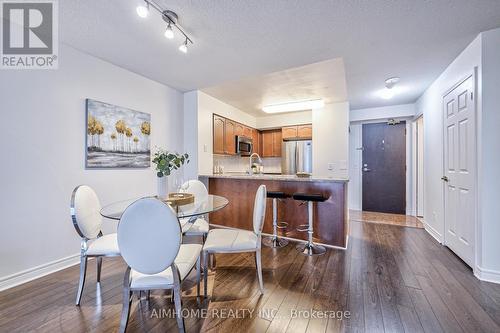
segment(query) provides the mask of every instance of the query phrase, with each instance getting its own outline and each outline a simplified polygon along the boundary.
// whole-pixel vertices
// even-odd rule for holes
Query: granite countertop
[[[226,173],[222,174],[217,174],[201,175],[198,177],[217,178],[230,179],[251,180],[255,179],[259,180],[272,180],[291,181],[314,182],[319,182],[317,181],[326,182],[348,182],[348,178],[338,178],[318,177],[314,177],[314,176],[306,178],[298,177],[295,175],[266,174],[257,174],[251,175],[244,173]]]

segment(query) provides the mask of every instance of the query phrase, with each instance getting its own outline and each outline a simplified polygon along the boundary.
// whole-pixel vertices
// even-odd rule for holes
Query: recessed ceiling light
[[[310,100],[291,102],[279,104],[264,106],[261,110],[267,113],[276,113],[287,112],[298,111],[309,110],[324,107],[324,102],[321,98],[316,100]]]

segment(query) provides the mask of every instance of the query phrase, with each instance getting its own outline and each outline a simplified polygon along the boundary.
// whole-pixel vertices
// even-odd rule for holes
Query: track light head
[[[144,4],[141,4],[136,7],[136,11],[139,17],[144,18],[146,18],[149,14],[149,4],[147,1],[144,6]]]
[[[188,50],[187,46],[188,40],[186,39],[184,43],[179,46],[179,50],[184,53],[187,53]]]
[[[172,28],[171,23],[169,23],[164,34],[164,36],[168,39],[173,39],[174,37],[174,32]]]

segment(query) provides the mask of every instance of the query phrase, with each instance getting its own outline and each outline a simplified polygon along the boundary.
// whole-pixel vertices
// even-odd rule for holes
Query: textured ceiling
[[[317,0],[220,0],[216,1],[188,0],[157,1],[180,14],[180,22],[196,43],[185,56],[176,49],[182,40],[167,41],[163,36],[165,26],[157,14],[144,21],[135,14],[136,0],[59,0],[60,16],[60,37],[62,41],[86,52],[142,75],[184,91],[215,86],[224,83],[335,58],[344,58],[348,96],[352,108],[370,107],[411,102],[415,100],[423,91],[479,32],[500,26],[500,0],[373,0],[367,1],[339,0],[335,1]],[[405,92],[392,100],[386,101],[374,96],[375,91],[382,88],[384,79],[395,75],[400,76]]]
[[[327,103],[347,101],[347,93],[344,66],[342,59],[333,59],[325,61],[268,74],[260,75],[211,87],[203,90],[204,92],[237,108],[257,116],[269,115],[261,110],[263,106],[301,100],[322,99]]]

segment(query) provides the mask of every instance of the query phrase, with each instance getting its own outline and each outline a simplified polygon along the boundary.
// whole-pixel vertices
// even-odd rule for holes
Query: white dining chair
[[[208,256],[218,253],[232,253],[255,252],[255,260],[258,279],[261,293],[265,293],[263,284],[261,258],[261,236],[263,224],[265,216],[266,206],[266,185],[260,185],[255,196],[253,214],[253,231],[234,229],[214,229],[210,230],[207,236],[206,241],[203,247],[203,266],[204,272],[207,272],[208,266]],[[207,274],[204,274],[204,297],[207,298]]]
[[[193,223],[189,222],[189,218],[181,218],[180,221],[183,231],[184,236],[201,236],[203,239],[203,243],[204,243],[209,230],[209,224],[204,217],[198,217]],[[195,195],[195,204],[204,200],[208,199],[208,190],[202,182],[198,180],[189,180],[182,185],[180,191],[182,193],[189,193]]]
[[[118,244],[123,258],[128,266],[125,273],[123,285],[123,305],[120,326],[120,332],[125,332],[128,321],[133,292],[171,289],[173,293],[176,315],[179,331],[184,333],[185,329],[184,320],[181,312],[182,308],[181,297],[181,283],[189,274],[196,263],[197,271],[197,296],[200,296],[200,256],[202,248],[201,244],[182,244],[182,234],[181,227],[177,218],[171,207],[161,201],[154,198],[144,198],[136,201],[129,206],[123,214],[118,225]]]
[[[73,224],[78,234],[81,238],[80,265],[80,276],[76,299],[76,305],[80,305],[82,295],[86,277],[87,261],[89,257],[95,257],[97,265],[97,283],[100,282],[102,263],[102,258],[120,256],[117,240],[117,234],[115,233],[104,235],[101,230],[102,224],[102,217],[100,213],[101,206],[97,195],[93,189],[86,185],[80,185],[73,190],[70,207],[70,212]]]

